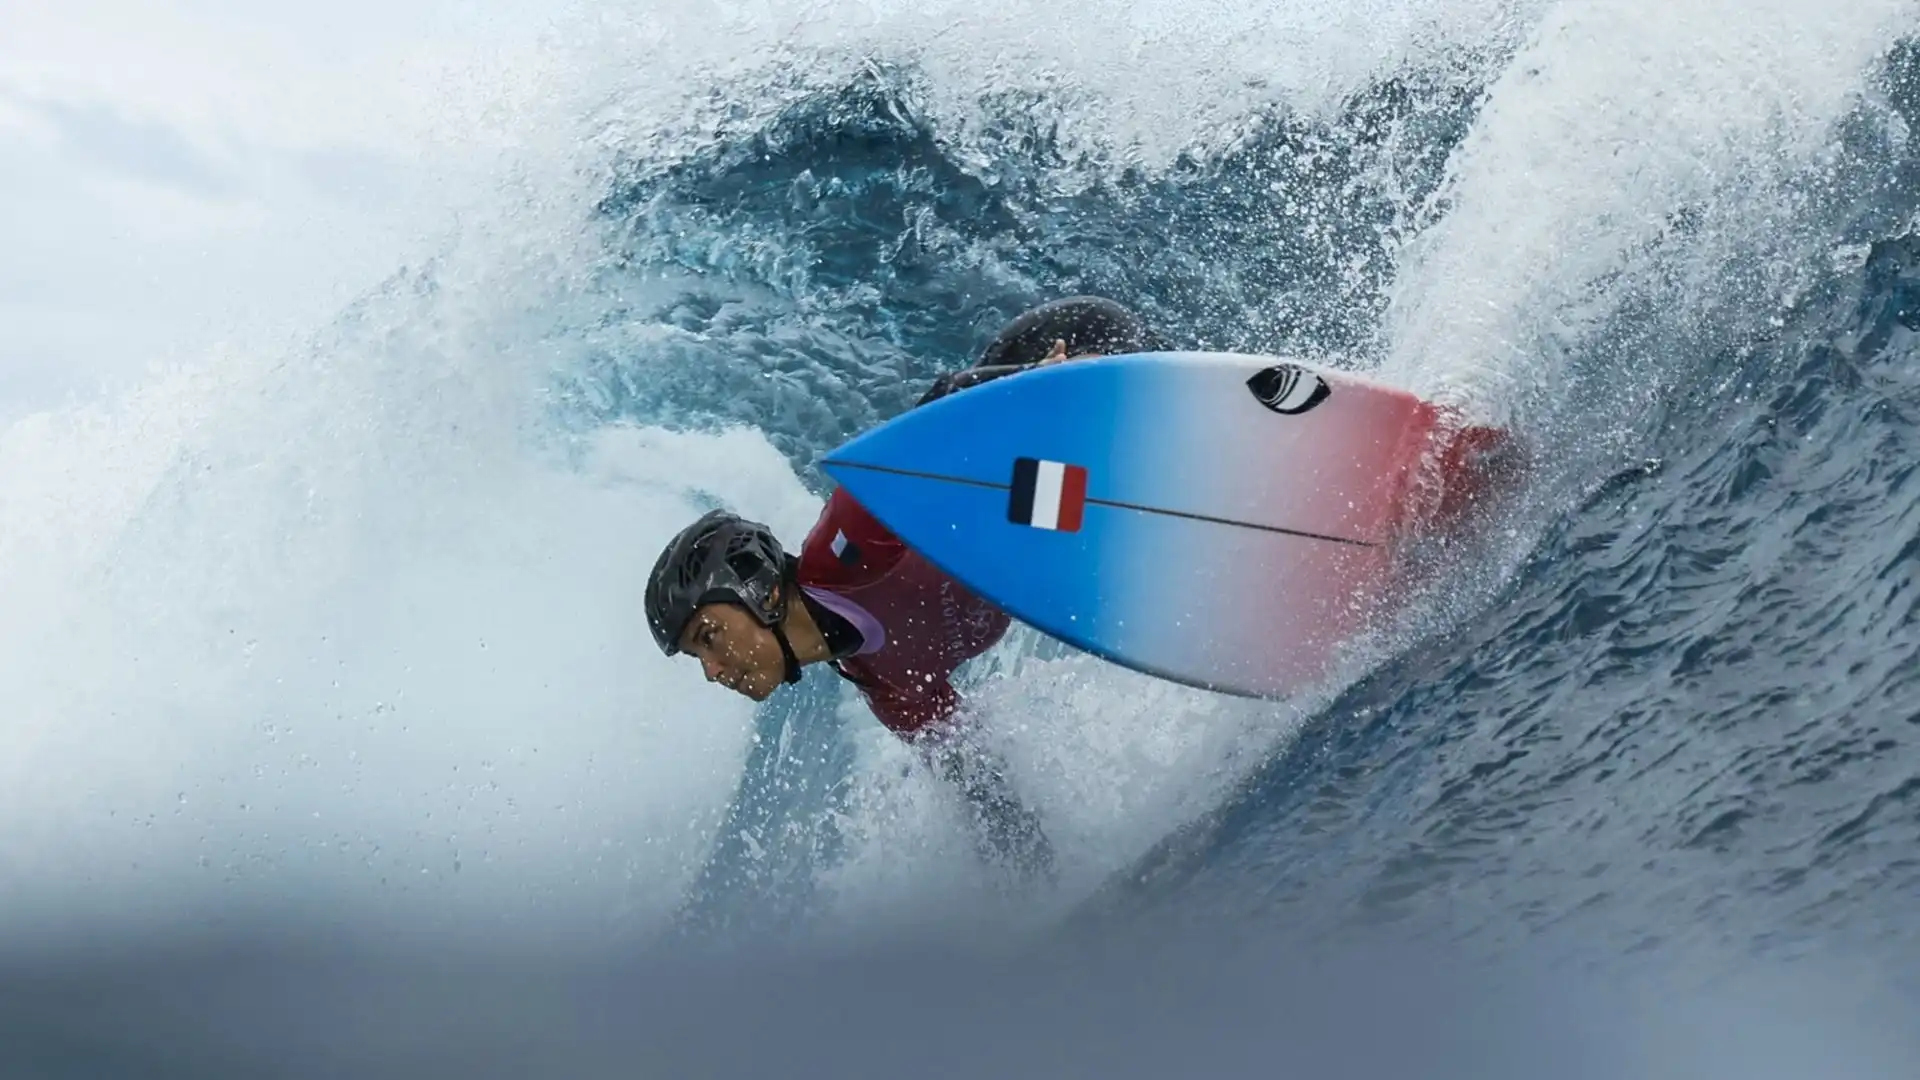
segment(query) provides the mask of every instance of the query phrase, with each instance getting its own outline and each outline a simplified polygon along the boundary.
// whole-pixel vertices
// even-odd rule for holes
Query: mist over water
[[[1261,1066],[1362,1075],[1878,1075],[1910,1057],[1920,840],[1915,324],[1912,4],[1431,2],[1355,4],[694,7],[558,18],[536,65],[503,71],[489,129],[496,149],[408,226],[428,238],[333,318],[214,350],[108,395],[13,418],[0,433],[0,869],[13,1045],[44,1069],[369,1075],[427,1059],[468,1075],[601,1075],[640,1055],[665,1072],[1139,1075]],[[1419,619],[1340,682],[1256,704],[1155,683],[1021,631],[966,672],[970,718],[1060,849],[1059,882],[1033,891],[978,861],[956,798],[824,674],[756,709],[656,653],[638,608],[645,572],[669,535],[715,504],[765,520],[795,548],[825,495],[820,456],[901,410],[1029,304],[1080,291],[1117,297],[1182,344],[1289,354],[1366,371],[1515,428],[1539,463],[1527,493],[1453,569]]]

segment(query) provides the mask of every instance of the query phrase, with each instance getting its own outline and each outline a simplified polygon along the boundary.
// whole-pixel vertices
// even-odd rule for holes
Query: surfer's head
[[[685,652],[700,660],[707,678],[757,701],[766,699],[782,682],[796,681],[800,668],[782,629],[792,585],[786,553],[768,527],[717,509],[703,516],[678,534],[661,553],[649,578],[645,596],[646,616],[655,641],[667,656]]]

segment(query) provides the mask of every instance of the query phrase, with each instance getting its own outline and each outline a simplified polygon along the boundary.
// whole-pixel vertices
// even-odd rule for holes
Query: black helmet
[[[708,512],[676,536],[660,555],[650,575],[645,594],[645,609],[650,628],[662,651],[671,656],[679,652],[678,640],[697,609],[710,603],[729,602],[746,608],[761,624],[776,628],[786,613],[788,590],[775,591],[786,576],[787,555],[769,528],[722,510]]]

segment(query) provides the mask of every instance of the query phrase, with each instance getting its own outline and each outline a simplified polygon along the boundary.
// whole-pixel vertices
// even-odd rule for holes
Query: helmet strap
[[[785,664],[784,683],[791,684],[799,682],[802,676],[802,669],[795,652],[781,623],[775,623],[771,628],[781,650]]]
[[[781,649],[785,665],[783,680],[784,684],[797,684],[802,679],[802,667],[790,642],[784,627],[786,613],[791,610],[794,593],[798,591],[797,581],[798,559],[785,552],[780,585],[781,601],[778,605],[779,611],[769,624]]]

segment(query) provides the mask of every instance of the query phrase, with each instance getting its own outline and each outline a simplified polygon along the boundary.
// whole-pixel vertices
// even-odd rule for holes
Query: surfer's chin
[[[739,694],[757,703],[766,701],[772,694],[779,684],[777,680],[764,680],[750,676],[733,688]]]

